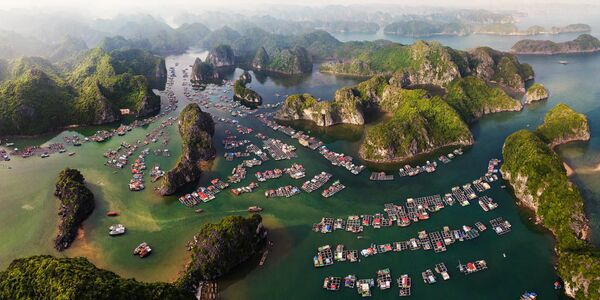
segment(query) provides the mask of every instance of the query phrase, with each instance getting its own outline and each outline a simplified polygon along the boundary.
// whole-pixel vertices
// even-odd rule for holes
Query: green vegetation
[[[68,247],[74,240],[77,234],[78,229],[82,223],[93,211],[95,206],[93,193],[83,184],[85,180],[83,176],[78,170],[66,168],[58,176],[54,195],[60,200],[60,207],[59,214],[60,218],[58,234],[55,240],[55,248],[60,251]]]
[[[536,134],[544,141],[552,146],[575,140],[589,140],[590,136],[589,130],[589,126],[587,118],[584,114],[578,113],[565,104],[560,103],[550,110],[549,110],[544,119],[544,123],[536,130]]]
[[[467,24],[456,22],[442,23],[423,20],[412,20],[408,21],[402,21],[389,24],[384,28],[384,32],[388,34],[413,37],[422,37],[438,35],[468,35],[471,31],[471,26]]]
[[[565,42],[555,42],[547,40],[532,40],[528,39],[519,41],[512,46],[511,51],[520,54],[543,55],[565,54],[572,53],[583,53],[600,51],[600,40],[588,34],[582,34],[574,40]]]
[[[479,20],[476,22],[467,22],[461,19],[451,20],[435,21],[427,19],[415,19],[411,20],[390,23],[384,28],[384,32],[388,34],[413,37],[422,37],[440,35],[456,35],[460,36],[474,34],[503,35],[516,35],[520,36],[546,34],[556,34],[568,32],[587,32],[591,31],[591,26],[584,24],[572,24],[562,27],[552,27],[548,30],[541,26],[534,25],[524,30],[519,30],[514,22],[495,22],[488,20]]]
[[[258,50],[252,62],[252,67],[260,71],[272,72],[290,75],[295,75],[305,73],[309,73],[312,69],[312,60],[308,52],[305,48],[296,46],[296,47],[283,49],[277,48],[273,49],[269,54],[263,46]]]
[[[262,219],[260,215],[256,214],[248,218],[244,218],[240,216],[228,216],[224,218],[218,223],[208,223],[204,225],[198,234],[194,237],[191,248],[192,256],[191,260],[184,272],[177,282],[177,285],[186,290],[191,290],[195,289],[198,283],[203,280],[213,280],[228,273],[234,268],[247,260],[260,251],[265,244],[267,234],[262,225]]]
[[[538,101],[547,99],[549,96],[547,89],[541,84],[539,83],[534,83],[534,84],[530,86],[527,90],[525,97],[525,104],[529,104]]]
[[[455,80],[448,85],[445,99],[461,116],[466,122],[470,123],[477,120],[486,114],[502,111],[509,111],[520,110],[522,107],[521,103],[507,95],[504,91],[496,87],[489,87],[482,79],[470,76],[469,77],[461,78]]]
[[[262,225],[261,215],[253,215],[248,218],[237,216],[227,216],[218,223],[203,225],[191,246],[192,258],[179,279],[174,284],[161,282],[151,283],[139,282],[134,279],[122,278],[112,272],[97,268],[85,258],[59,258],[47,255],[24,258],[14,260],[5,271],[0,271],[0,299],[22,299],[26,300],[43,299],[94,299],[119,300],[138,299],[163,300],[195,299],[194,293],[200,280],[213,280],[227,273],[259,252],[265,244],[267,234]],[[80,174],[69,171],[68,177],[74,180],[83,180]]]
[[[161,195],[171,195],[178,189],[187,184],[198,180],[201,174],[201,169],[200,162],[214,158],[216,151],[213,145],[212,137],[214,136],[214,123],[210,114],[202,111],[197,103],[187,104],[180,114],[178,127],[182,142],[182,153],[175,167],[166,173],[157,192]]]
[[[589,233],[589,224],[584,211],[584,202],[579,190],[568,178],[561,159],[550,147],[572,140],[568,137],[578,131],[577,137],[585,136],[589,137],[589,130],[586,117],[575,112],[564,104],[559,104],[547,113],[543,124],[533,133],[527,130],[521,130],[509,136],[504,143],[503,151],[504,163],[502,167],[502,176],[510,182],[518,199],[536,212],[537,217],[545,227],[552,231],[557,240],[558,264],[558,271],[568,287],[567,293],[577,299],[599,299],[600,281],[600,250],[586,243]]]
[[[516,56],[484,47],[477,48],[468,52],[460,51],[444,46],[434,41],[418,41],[411,45],[404,45],[388,42],[370,42],[348,43],[341,47],[339,61],[330,62],[321,65],[320,71],[330,73],[365,76],[370,76],[376,74],[388,74],[397,73],[402,74],[402,85],[430,84],[440,86],[445,86],[455,79],[471,75],[478,77],[486,81],[494,81],[506,87],[524,92],[524,82],[533,78],[533,72],[530,66],[526,64],[520,64]]]
[[[97,48],[89,51],[79,57],[70,68],[60,69],[42,58],[23,58],[4,65],[3,80],[0,84],[0,135],[18,134],[23,135],[40,133],[59,128],[72,124],[101,124],[115,121],[120,118],[118,109],[127,108],[139,117],[144,117],[158,111],[160,107],[160,98],[152,93],[151,88],[163,88],[166,81],[166,69],[163,58],[157,57],[141,50],[114,51],[109,53]]]
[[[147,299],[168,299],[172,300],[179,299],[196,299],[192,293],[180,289],[168,283],[144,283],[131,279],[124,279],[112,272],[97,268],[84,257],[72,258],[58,258],[47,255],[24,258],[14,260],[5,271],[0,272],[0,299],[21,299],[25,300],[44,299],[104,299],[108,300]]]
[[[467,125],[455,110],[439,97],[428,97],[425,90],[407,90],[389,86],[384,93],[380,108],[391,113],[391,118],[368,129],[360,153],[365,160],[386,162],[403,160],[418,154],[426,153],[441,147],[451,145],[469,145],[473,143],[473,139]]]
[[[235,58],[233,50],[230,45],[220,44],[212,49],[209,53],[205,61],[210,64],[215,68],[227,68],[231,67],[235,65]]]
[[[258,93],[251,89],[246,87],[246,78],[240,78],[234,82],[233,89],[234,95],[234,99],[243,102],[248,105],[260,105],[262,102],[262,97]]]

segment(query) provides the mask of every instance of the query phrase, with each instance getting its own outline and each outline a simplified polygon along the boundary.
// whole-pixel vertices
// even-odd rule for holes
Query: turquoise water
[[[355,177],[344,169],[332,166],[317,153],[298,146],[298,158],[291,161],[269,162],[249,170],[247,178],[240,185],[245,185],[254,179],[253,173],[298,162],[307,167],[307,178],[325,170],[348,187],[333,197],[325,199],[316,192],[288,198],[263,198],[264,189],[293,183],[299,186],[302,182],[283,177],[260,184],[258,191],[234,198],[229,192],[220,193],[215,201],[200,205],[206,212],[200,215],[180,204],[175,197],[159,197],[152,190],[156,185],[147,181],[147,190],[137,193],[128,192],[126,184],[130,177],[128,170],[117,171],[103,166],[102,153],[124,141],[132,142],[142,137],[157,124],[134,130],[123,137],[116,137],[104,144],[84,144],[73,157],[54,155],[47,159],[15,159],[7,163],[12,169],[0,168],[0,252],[0,267],[4,268],[15,257],[43,253],[72,256],[84,255],[98,265],[125,276],[149,281],[174,279],[186,261],[185,243],[204,223],[215,221],[226,215],[245,214],[247,206],[260,205],[274,243],[265,265],[259,268],[256,261],[249,262],[220,282],[221,295],[226,299],[348,299],[359,298],[355,290],[343,289],[339,292],[328,292],[321,288],[323,277],[356,274],[358,278],[374,278],[376,270],[390,267],[395,280],[400,274],[409,273],[413,280],[413,299],[516,299],[524,291],[537,291],[543,299],[562,299],[560,292],[554,291],[551,284],[557,279],[554,269],[553,240],[547,231],[533,224],[529,213],[517,207],[512,196],[496,184],[488,194],[501,206],[485,214],[477,204],[466,207],[452,206],[432,215],[431,219],[403,228],[366,229],[361,240],[346,232],[336,232],[325,235],[312,232],[310,227],[324,216],[345,218],[349,215],[383,212],[383,203],[402,203],[408,198],[449,192],[451,187],[472,181],[485,173],[488,159],[501,157],[501,148],[505,137],[522,128],[534,128],[541,122],[545,112],[560,101],[589,116],[593,139],[589,143],[561,146],[558,151],[575,170],[574,179],[583,189],[594,230],[594,241],[599,241],[599,172],[593,170],[600,161],[600,141],[597,137],[600,108],[597,76],[600,66],[600,55],[569,56],[570,65],[556,64],[557,57],[521,57],[522,61],[532,64],[536,72],[536,81],[546,84],[551,94],[550,100],[527,107],[521,112],[498,114],[486,117],[471,127],[477,141],[465,154],[434,173],[387,182],[369,182],[369,170]],[[446,253],[436,254],[430,251],[392,252],[362,259],[360,263],[339,263],[318,270],[312,266],[312,257],[320,245],[344,243],[349,249],[363,249],[374,243],[385,243],[404,240],[417,235],[419,230],[436,231],[445,226],[455,228],[481,221],[486,224],[494,217],[502,217],[512,222],[513,230],[508,235],[498,236],[488,230],[478,239],[450,245]],[[58,254],[52,248],[52,240],[55,234],[57,201],[52,195],[54,181],[58,171],[67,166],[81,169],[97,199],[97,210],[84,225],[84,234],[68,251]],[[255,79],[250,85],[263,96],[265,104],[276,102],[275,93],[284,94],[307,92],[329,100],[339,87],[356,84],[356,79],[344,78],[314,72],[308,76],[290,79],[278,79],[266,76]],[[332,150],[355,156],[362,131],[359,127],[316,129],[304,123],[299,126],[322,138]],[[225,178],[239,161],[229,162],[221,159],[224,150],[220,143],[225,131],[234,127],[218,123],[215,139],[219,156],[199,182],[204,186],[213,177]],[[173,166],[179,153],[180,142],[175,127],[169,127],[171,157],[148,156],[148,168],[159,162],[164,170]],[[446,262],[452,279],[429,286],[421,282],[420,273],[440,262]],[[168,57],[167,66],[180,62],[175,85],[181,109],[185,103],[181,87],[181,67],[191,64],[197,53]],[[454,268],[459,262],[485,259],[490,269],[465,277]],[[296,146],[297,142],[264,126],[252,117],[239,119],[242,124]],[[144,261],[131,255],[132,249],[143,240],[153,245],[154,253]],[[107,235],[107,227],[118,221],[130,229],[125,236],[112,238]],[[373,299],[398,298],[398,288],[385,291],[373,290]],[[470,39],[456,37],[447,43],[469,48]],[[106,210],[118,210],[123,214],[115,220],[104,217]],[[59,137],[37,137],[34,142],[63,139]],[[209,109],[215,116],[226,117],[226,112]],[[260,145],[253,135],[247,138]],[[240,74],[241,70],[236,70],[231,79]],[[32,142],[24,139],[21,144]]]

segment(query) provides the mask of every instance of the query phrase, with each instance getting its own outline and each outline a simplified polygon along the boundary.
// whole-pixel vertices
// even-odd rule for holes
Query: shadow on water
[[[308,81],[312,75],[312,73],[307,74],[291,75],[283,75],[279,73],[270,72],[262,71],[254,71],[253,69],[252,73],[257,81],[261,84],[265,84],[269,79],[277,86],[282,86],[286,88],[294,87]]]
[[[269,268],[269,265],[277,264],[288,254],[292,245],[300,243],[299,239],[305,239],[310,231],[306,226],[293,226],[284,228],[282,227],[271,229],[267,227],[269,236],[269,242],[273,244],[265,246],[265,247],[269,252],[263,266],[259,265],[261,259],[263,254],[263,251],[258,252],[245,262],[226,275],[219,279],[219,291],[223,291],[234,285],[238,282],[243,280],[252,272],[258,271],[265,268]]]
[[[360,141],[364,130],[363,126],[347,124],[340,124],[328,127],[317,126],[314,122],[305,120],[295,120],[293,121],[276,121],[280,124],[290,126],[296,130],[300,130],[305,132],[312,136],[314,136],[326,143],[331,143],[340,140],[352,142]]]

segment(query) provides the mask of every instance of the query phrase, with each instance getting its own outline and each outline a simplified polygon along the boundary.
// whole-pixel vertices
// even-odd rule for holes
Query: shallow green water
[[[579,172],[600,162],[600,139],[595,137],[598,127],[600,89],[595,76],[600,70],[600,54],[570,57],[571,64],[565,66],[555,63],[556,58],[521,58],[533,65],[539,81],[549,87],[552,97],[546,102],[527,107],[522,112],[497,114],[485,118],[473,126],[476,144],[461,157],[432,174],[386,182],[368,182],[368,170],[355,177],[343,168],[333,167],[317,153],[298,147],[299,158],[292,161],[270,162],[251,169],[242,184],[251,182],[254,172],[288,165],[292,162],[304,163],[308,178],[326,169],[348,187],[327,201],[316,192],[285,199],[264,199],[263,192],[267,188],[302,182],[284,177],[261,184],[257,192],[236,197],[227,192],[219,194],[216,200],[201,206],[206,213],[198,215],[178,202],[175,197],[162,198],[151,192],[155,185],[147,180],[147,190],[138,193],[128,192],[127,185],[130,175],[127,169],[118,171],[103,166],[102,153],[124,141],[132,142],[142,137],[158,123],[143,129],[135,129],[123,137],[116,137],[104,144],[88,143],[74,150],[79,153],[72,157],[54,155],[46,159],[18,159],[2,164],[13,166],[10,170],[0,165],[0,268],[5,268],[14,257],[45,253],[70,256],[85,255],[99,266],[126,276],[149,281],[174,279],[186,261],[185,243],[206,222],[215,221],[226,215],[245,214],[247,206],[258,205],[264,208],[264,217],[275,243],[264,267],[256,267],[256,261],[249,262],[238,271],[222,280],[220,287],[224,299],[336,299],[359,298],[355,290],[344,289],[336,294],[321,289],[323,277],[355,274],[360,278],[373,278],[378,269],[390,267],[394,278],[408,272],[413,278],[413,299],[462,299],[468,297],[476,299],[515,299],[526,290],[539,292],[542,299],[561,299],[560,294],[551,288],[556,276],[553,266],[553,239],[547,232],[532,224],[528,213],[518,208],[509,192],[497,187],[487,193],[501,205],[498,209],[485,214],[476,204],[465,208],[453,206],[434,214],[430,220],[402,228],[366,229],[361,240],[351,233],[339,232],[323,235],[311,232],[311,225],[323,216],[344,217],[354,214],[383,212],[383,203],[402,202],[407,198],[448,192],[451,187],[469,182],[483,174],[490,158],[501,157],[501,147],[505,137],[518,129],[538,126],[547,110],[559,102],[566,102],[575,109],[589,115],[593,139],[589,143],[568,145],[558,150]],[[319,270],[312,267],[312,258],[319,245],[344,243],[349,249],[362,249],[373,243],[395,242],[415,236],[419,230],[435,231],[446,225],[454,228],[479,221],[486,223],[494,217],[503,217],[513,224],[512,233],[501,237],[487,231],[478,239],[452,245],[442,255],[424,251],[389,253],[363,259],[359,264],[340,263]],[[52,196],[54,180],[59,170],[67,166],[81,169],[96,196],[97,209],[84,225],[84,237],[75,242],[71,249],[59,254],[51,248],[56,226],[57,200]],[[288,80],[263,77],[250,84],[269,102],[275,101],[273,94],[310,92],[321,98],[331,98],[338,87],[355,84],[356,80],[315,73],[310,76]],[[344,131],[333,127],[329,130],[313,130],[333,149],[355,156],[362,130],[354,128]],[[598,202],[600,173],[590,172],[576,174],[575,179],[582,187],[594,225],[596,242],[598,238],[600,200]],[[238,162],[227,162],[221,158],[223,151],[220,141],[229,126],[219,122],[215,139],[219,154],[210,171],[202,176],[201,185],[216,176],[224,178]],[[450,281],[427,287],[420,279],[420,272],[444,261],[453,276]],[[174,156],[166,158],[151,155],[146,159],[149,168],[158,162],[164,170],[174,165],[180,146],[175,127],[169,127],[171,142],[168,147]],[[486,258],[490,270],[465,277],[454,269],[458,262]],[[299,145],[280,132],[273,132],[250,116],[240,122],[270,136],[279,138],[293,145]],[[153,254],[144,260],[131,255],[132,249],[143,240],[154,246]],[[124,224],[129,230],[125,236],[112,238],[107,235],[107,227],[116,222]],[[187,65],[193,62],[194,54],[169,57],[167,64]],[[374,299],[398,298],[397,287],[386,291],[373,290]],[[179,70],[175,85],[181,108],[186,104],[181,89],[181,74]],[[107,210],[119,210],[123,215],[113,220],[103,216]],[[224,116],[222,111],[208,110],[218,116]]]

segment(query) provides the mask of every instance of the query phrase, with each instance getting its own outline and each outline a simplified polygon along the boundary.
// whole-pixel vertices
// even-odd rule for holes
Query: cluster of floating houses
[[[451,193],[447,193],[443,197],[439,194],[416,198],[408,198],[405,204],[395,204],[389,203],[384,205],[385,214],[381,213],[349,216],[347,220],[324,217],[320,222],[313,225],[313,231],[323,233],[327,233],[337,230],[344,230],[349,232],[358,233],[362,232],[364,227],[371,226],[374,228],[378,228],[390,226],[396,221],[397,226],[404,227],[409,226],[411,223],[429,219],[430,214],[438,211],[448,206],[453,206],[456,202],[463,206],[470,205],[470,202],[478,197],[473,187],[481,192],[491,188],[490,183],[498,180],[497,174],[500,161],[496,159],[492,159],[489,164],[490,167],[485,175],[473,181],[473,184],[466,184],[461,187],[453,187]],[[491,197],[484,196],[482,203],[485,203],[486,207],[496,207],[497,203],[493,202]]]
[[[270,118],[270,114],[266,113],[264,114],[260,114],[256,116],[258,120],[273,130],[282,132],[287,135],[295,139],[297,139],[300,144],[314,151],[317,151],[333,165],[343,167],[345,168],[353,174],[356,175],[363,171],[366,167],[363,165],[357,165],[353,163],[353,157],[341,153],[337,153],[327,148],[322,141],[310,136],[301,131],[297,131],[290,127],[278,124]]]
[[[145,157],[149,152],[149,150],[145,148],[131,166],[132,179],[130,180],[129,187],[130,191],[140,191],[145,188],[144,181],[144,171],[146,168],[145,161]]]
[[[318,247],[317,253],[313,258],[313,263],[316,268],[333,265],[336,262],[360,262],[360,257],[369,257],[389,252],[397,252],[423,250],[428,251],[432,250],[435,253],[441,253],[447,251],[447,247],[459,242],[467,241],[475,239],[479,237],[481,232],[487,231],[487,227],[482,222],[476,222],[475,228],[465,225],[458,229],[450,229],[447,225],[440,231],[429,232],[424,231],[420,231],[417,236],[407,240],[388,243],[378,245],[373,243],[368,247],[360,250],[356,249],[346,249],[343,244],[337,245],[335,251],[328,245]],[[511,224],[501,218],[490,220],[490,224],[494,230],[499,236],[510,232]]]
[[[332,276],[325,277],[323,281],[323,288],[329,291],[338,291],[342,288],[356,289],[358,294],[362,297],[371,297],[372,293],[371,289],[375,287],[379,288],[379,290],[384,291],[392,288],[393,283],[393,279],[390,268],[377,270],[375,278],[357,279],[356,274],[349,274],[343,278]],[[444,281],[451,279],[450,278],[449,272],[444,262],[434,265],[435,274],[430,268],[421,273],[424,283],[429,284],[433,284],[437,282],[440,275]],[[485,260],[478,260],[473,262],[468,262],[465,264],[459,263],[457,267],[460,272],[466,275],[472,274],[484,270],[488,268]],[[399,289],[399,296],[404,297],[412,296],[412,280],[409,274],[403,274],[397,278],[396,283]]]

